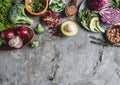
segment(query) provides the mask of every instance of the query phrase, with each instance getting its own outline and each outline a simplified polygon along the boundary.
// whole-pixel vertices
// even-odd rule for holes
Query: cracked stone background
[[[20,50],[10,51],[0,51],[0,85],[120,85],[120,57],[119,52],[120,54],[120,48],[114,47],[105,47],[97,45],[92,44],[91,45],[89,35],[93,35],[97,37],[101,37],[101,34],[97,33],[91,33],[83,29],[83,27],[79,26],[79,31],[77,35],[73,37],[66,37],[64,38],[54,37],[48,32],[47,27],[45,33],[38,35],[35,36],[35,39],[40,41],[41,44],[39,48],[33,49],[28,46],[27,46]],[[35,22],[31,27],[33,28],[40,22],[39,17],[36,17],[32,16],[32,17],[35,21]],[[79,6],[81,4],[82,0],[77,0],[79,1],[77,5]],[[71,1],[69,0],[65,0],[67,3]],[[66,18],[62,19],[65,20]]]

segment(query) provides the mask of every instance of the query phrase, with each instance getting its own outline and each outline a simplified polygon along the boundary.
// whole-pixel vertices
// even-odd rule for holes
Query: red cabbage
[[[115,24],[120,23],[120,9],[118,8],[108,7],[103,9],[98,13],[100,14],[102,18],[101,19],[102,21],[108,24]]]

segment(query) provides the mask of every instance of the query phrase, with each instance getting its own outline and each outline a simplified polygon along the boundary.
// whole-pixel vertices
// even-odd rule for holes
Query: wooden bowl
[[[111,27],[110,25],[106,31],[106,37],[108,41],[114,44],[116,44],[120,45],[120,25],[111,25]]]
[[[25,0],[25,7],[28,12],[32,15],[39,15],[43,14],[47,11],[48,5],[48,0],[40,0],[38,1],[43,1],[44,4],[45,2],[45,6],[43,10],[39,12],[37,12],[37,13],[32,11],[32,8],[28,3],[32,2],[32,0]]]
[[[17,48],[11,47],[8,45],[4,45],[0,46],[0,50],[11,50],[20,49],[27,45],[31,42],[35,35],[34,30],[32,28],[26,27],[28,29],[29,37],[24,41],[23,42],[23,46],[21,48]],[[8,28],[11,29],[14,31],[20,30],[19,29],[23,26],[16,26],[14,27]]]
[[[65,11],[65,15],[68,17],[70,17],[76,14],[78,9],[76,5],[78,1],[79,0],[72,0],[72,2],[68,5],[66,6]]]

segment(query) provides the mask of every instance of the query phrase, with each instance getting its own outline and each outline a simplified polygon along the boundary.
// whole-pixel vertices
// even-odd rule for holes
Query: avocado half
[[[106,32],[104,30],[100,25],[99,18],[97,17],[93,17],[90,22],[89,27],[92,32],[96,32],[94,31],[100,32],[104,32],[102,33]]]
[[[72,36],[76,35],[78,31],[78,27],[76,23],[73,21],[68,20],[68,21],[63,22],[61,25],[61,32],[66,36]],[[65,28],[67,25],[72,25],[72,27],[74,27],[72,31],[66,31]]]

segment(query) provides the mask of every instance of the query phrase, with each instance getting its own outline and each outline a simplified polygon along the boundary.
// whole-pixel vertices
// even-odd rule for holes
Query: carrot
[[[32,0],[25,0],[25,7],[28,12],[32,15],[39,15],[43,14],[47,11],[48,5],[48,0],[44,0],[46,1],[42,0],[44,1],[45,5],[44,9],[42,11],[38,12],[37,13],[32,11],[32,7],[28,4],[32,2]],[[41,0],[39,0],[39,1],[40,1]]]

